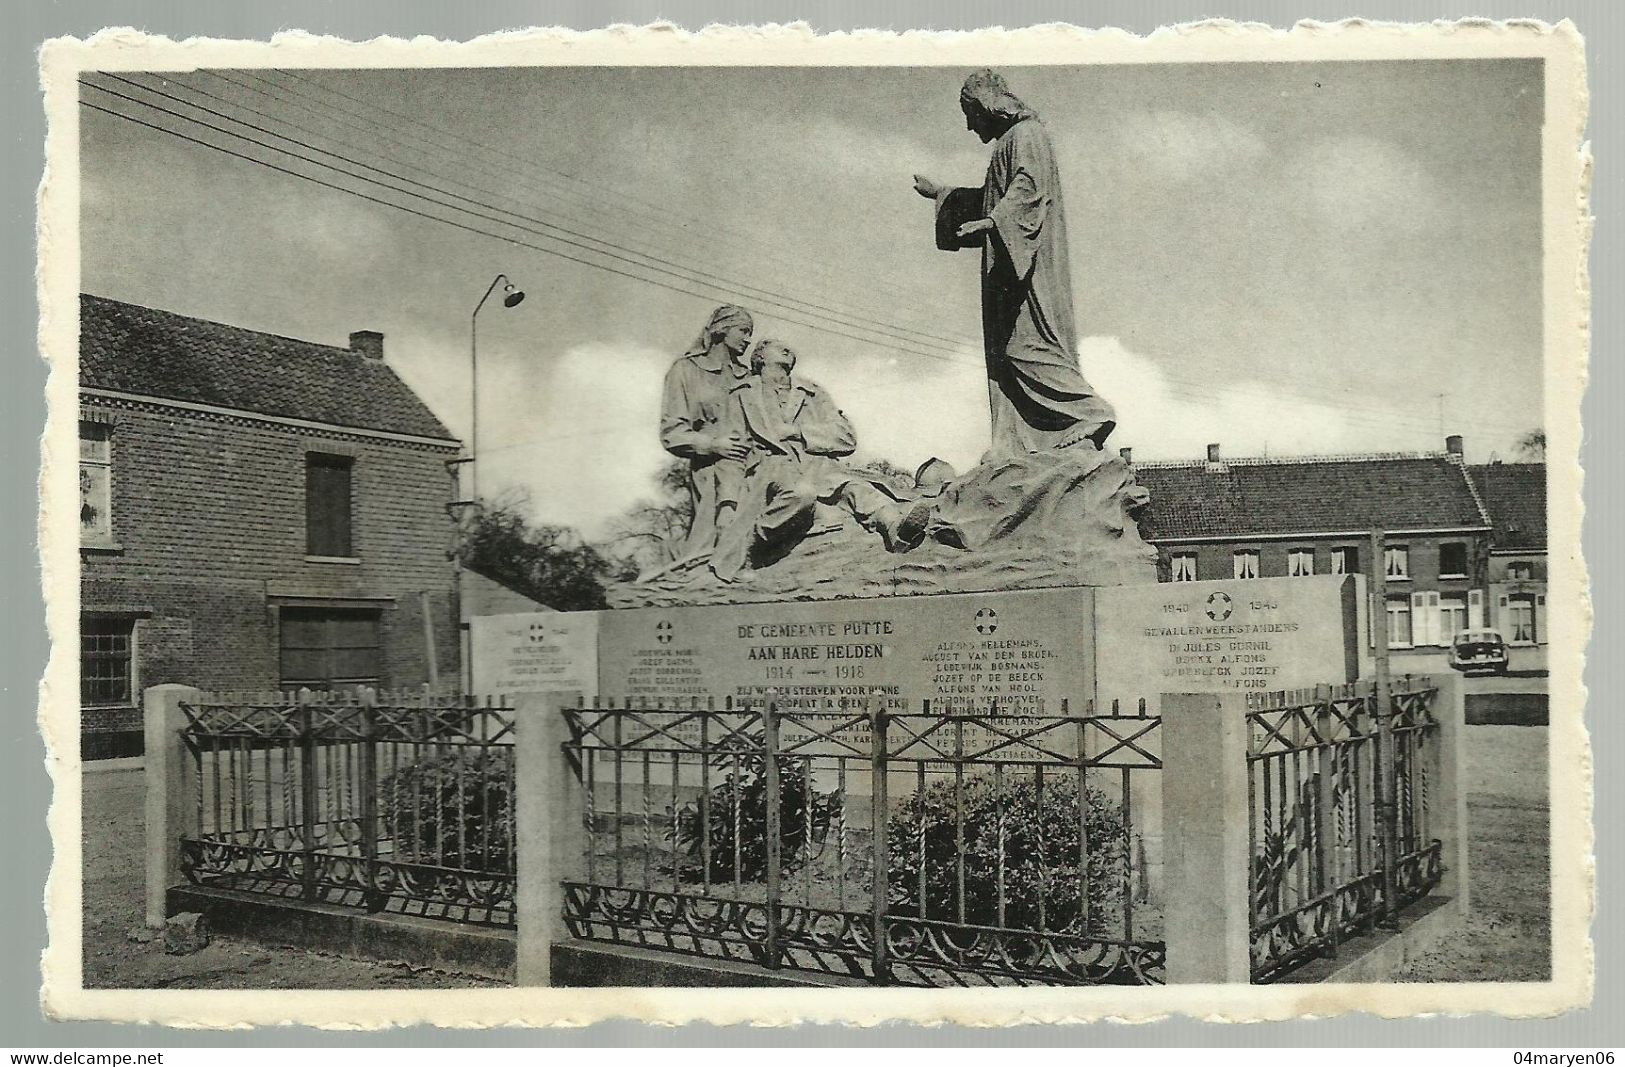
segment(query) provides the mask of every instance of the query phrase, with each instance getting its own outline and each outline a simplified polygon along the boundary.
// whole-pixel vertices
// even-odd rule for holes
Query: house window
[[[1233,553],[1233,576],[1238,579],[1250,579],[1259,577],[1259,561],[1260,553],[1256,550],[1244,550]]]
[[[1330,573],[1336,575],[1359,573],[1359,561],[1358,548],[1351,546],[1343,546],[1332,549],[1330,555]]]
[[[1385,604],[1387,623],[1388,647],[1393,648],[1408,648],[1412,646],[1411,609],[1409,596],[1388,597]]]
[[[287,607],[280,611],[280,669],[281,687],[287,689],[306,687],[316,690],[331,690],[363,685],[378,686],[383,678],[380,613],[376,610]]]
[[[1516,581],[1525,581],[1532,580],[1534,576],[1534,566],[1532,562],[1527,561],[1509,562],[1507,569],[1508,579]]]
[[[1439,630],[1439,645],[1450,646],[1456,634],[1469,627],[1469,607],[1467,597],[1458,595],[1442,595],[1438,606]]]
[[[133,698],[133,619],[101,616],[81,616],[81,704],[85,706],[112,705],[129,705]]]
[[[1529,594],[1516,594],[1508,597],[1507,641],[1517,644],[1534,644],[1537,640],[1536,598]]]
[[[1445,543],[1440,545],[1440,578],[1466,578],[1468,574],[1467,546],[1463,543]]]
[[[1288,558],[1288,575],[1293,577],[1312,576],[1315,572],[1314,550],[1310,548],[1289,549]]]
[[[80,496],[81,542],[85,544],[110,544],[113,540],[111,516],[111,424],[81,421],[79,425],[80,452],[79,475]]]
[[[352,457],[312,452],[306,454],[306,490],[307,554],[328,557],[352,557]]]
[[[1408,548],[1404,546],[1390,546],[1385,548],[1384,555],[1385,573],[1388,580],[1409,580],[1408,557]]]
[[[1197,576],[1197,555],[1193,552],[1180,552],[1171,554],[1170,561],[1171,580],[1175,582],[1184,582],[1195,581]]]

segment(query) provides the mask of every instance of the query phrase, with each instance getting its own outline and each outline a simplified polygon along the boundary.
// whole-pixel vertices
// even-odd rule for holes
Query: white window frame
[[[1390,546],[1384,548],[1384,564],[1386,581],[1409,581],[1411,577],[1409,572],[1408,559],[1408,546],[1404,545]]]
[[[1238,580],[1255,579],[1259,577],[1261,558],[1261,551],[1256,549],[1250,550],[1236,550],[1233,554],[1233,577]],[[1252,573],[1243,573],[1249,569]]]
[[[1174,582],[1187,582],[1197,580],[1197,552],[1175,552],[1170,554],[1170,580]]]
[[[1315,572],[1315,553],[1313,548],[1294,548],[1288,550],[1288,576],[1295,577],[1313,576]]]
[[[1448,648],[1456,634],[1474,628],[1471,622],[1470,596],[1459,594],[1438,594],[1437,618],[1438,622],[1438,644]],[[1446,626],[1445,619],[1453,615],[1459,622],[1452,628]]]
[[[1539,644],[1541,635],[1540,603],[1542,599],[1534,594],[1510,594],[1505,598],[1504,611],[1504,636],[1508,644],[1523,647],[1533,646]],[[1527,639],[1516,637],[1516,625],[1514,621],[1514,608],[1519,605],[1528,605],[1530,634]]]
[[[81,419],[79,426],[80,451],[79,470],[81,497],[80,545],[91,547],[106,547],[114,545],[112,477],[113,455],[113,427],[111,423]],[[84,512],[87,492],[92,506],[99,511],[100,521],[94,525],[86,525]]]
[[[1467,577],[1471,566],[1469,547],[1465,542],[1442,542],[1439,546],[1439,578],[1444,579],[1458,579]],[[1445,549],[1450,546],[1459,546],[1462,551],[1464,569],[1457,571],[1445,571],[1444,566],[1444,559]]]
[[[1415,647],[1415,623],[1412,609],[1413,605],[1410,597],[1400,596],[1386,597],[1384,605],[1385,636],[1388,642],[1388,649]],[[1400,642],[1395,640],[1393,621],[1399,614],[1405,617],[1408,641]]]

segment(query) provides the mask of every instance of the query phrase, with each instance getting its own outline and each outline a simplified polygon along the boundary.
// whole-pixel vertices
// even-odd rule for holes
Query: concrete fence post
[[[582,696],[578,691],[519,695],[514,718],[515,739],[516,845],[516,985],[536,987],[552,985],[551,946],[569,936],[564,923],[565,895],[560,881],[579,866],[584,849],[584,800],[578,769],[560,747],[572,737],[564,711],[581,707]]]
[[[1246,699],[1241,693],[1164,694],[1161,699],[1165,936],[1168,983],[1247,983],[1250,979],[1249,826]]]
[[[1438,691],[1432,711],[1438,726],[1436,744],[1424,746],[1424,772],[1427,776],[1427,813],[1429,838],[1439,838],[1442,844],[1441,859],[1445,868],[1438,892],[1455,900],[1464,914],[1470,903],[1469,850],[1470,830],[1463,776],[1465,711],[1463,678],[1452,670],[1432,677]]]
[[[156,930],[165,927],[167,890],[183,881],[180,840],[183,833],[200,833],[196,803],[197,769],[180,733],[187,721],[180,703],[197,701],[201,694],[197,688],[178,684],[165,684],[147,688],[143,694],[145,807],[145,923]]]

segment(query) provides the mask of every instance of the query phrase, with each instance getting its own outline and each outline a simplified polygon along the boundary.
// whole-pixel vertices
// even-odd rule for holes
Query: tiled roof
[[[1493,548],[1543,550],[1546,546],[1546,468],[1544,463],[1496,463],[1471,466],[1469,472],[1490,515],[1494,528]]]
[[[1150,493],[1150,505],[1139,514],[1142,532],[1147,539],[1216,538],[1346,532],[1479,528],[1489,525],[1458,458],[1442,454],[1415,454],[1228,460],[1211,468],[1206,462],[1136,464],[1137,479]]]
[[[415,394],[382,360],[367,358],[353,350],[262,333],[87,294],[81,296],[80,387],[97,388],[344,426],[447,439],[451,434]]]

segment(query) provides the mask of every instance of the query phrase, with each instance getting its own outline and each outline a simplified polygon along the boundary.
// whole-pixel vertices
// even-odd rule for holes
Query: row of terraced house
[[[79,374],[81,750],[87,759],[140,752],[140,690],[166,681],[226,690],[457,684],[463,659],[460,633],[470,615],[538,609],[535,601],[452,565],[460,444],[387,363],[382,334],[358,330],[341,346],[302,341],[86,294],[81,301]],[[1461,626],[1501,628],[1527,668],[1538,668],[1545,635],[1544,467],[1540,464],[1466,465],[1458,438],[1442,454],[1223,460],[1216,445],[1204,462],[1140,464],[1153,504],[1141,515],[1145,535],[1159,550],[1164,581],[1357,571],[1370,529],[1387,533],[1387,634],[1392,648],[1410,655],[1436,654]]]

